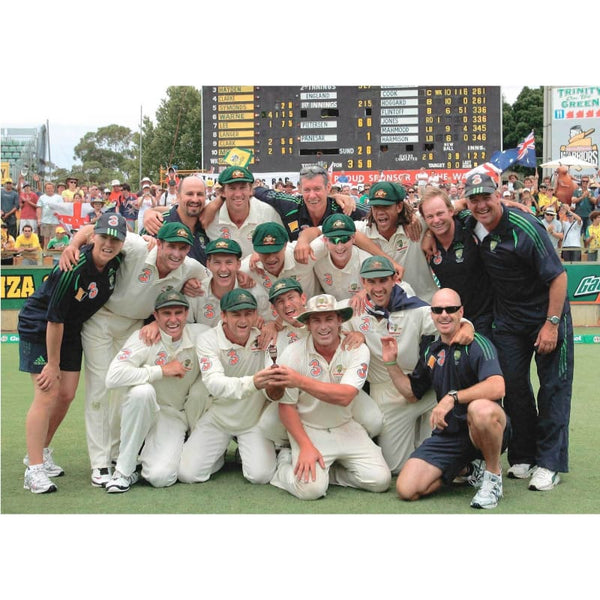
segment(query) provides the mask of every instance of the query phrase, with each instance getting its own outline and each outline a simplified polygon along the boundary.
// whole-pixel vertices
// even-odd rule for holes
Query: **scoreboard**
[[[502,148],[502,106],[500,86],[391,86],[206,86],[202,87],[203,107],[203,149],[202,168],[209,170],[225,166],[224,158],[234,147],[252,152],[251,166],[254,171],[296,172],[304,165],[317,163],[337,169],[353,171],[414,170],[424,167],[429,170],[455,170],[470,169],[487,161],[494,152]]]

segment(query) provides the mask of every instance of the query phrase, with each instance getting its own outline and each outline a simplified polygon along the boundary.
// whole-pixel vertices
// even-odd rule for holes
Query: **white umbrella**
[[[556,168],[560,166],[574,167],[579,171],[585,168],[591,168],[596,169],[597,165],[577,158],[571,155],[567,155],[559,159],[556,159],[546,163],[539,165],[543,168]]]

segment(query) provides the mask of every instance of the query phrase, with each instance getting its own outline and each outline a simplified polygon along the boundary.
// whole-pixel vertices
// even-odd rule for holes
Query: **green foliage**
[[[162,101],[156,113],[156,125],[147,117],[143,119],[142,129],[143,135],[142,162],[144,174],[148,174],[154,181],[158,180],[160,166],[167,167],[171,165],[176,165],[178,169],[200,169],[201,149],[202,145],[201,94],[196,88],[189,86],[172,86],[167,89],[167,98]]]

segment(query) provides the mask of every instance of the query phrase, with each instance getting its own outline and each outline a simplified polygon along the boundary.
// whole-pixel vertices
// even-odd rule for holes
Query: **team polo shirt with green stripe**
[[[475,333],[473,341],[470,345],[446,344],[439,338],[432,340],[431,336],[423,338],[419,361],[413,372],[409,376],[413,392],[416,397],[421,398],[432,386],[435,391],[438,402],[451,390],[459,390],[468,388],[492,376],[503,375],[498,359],[496,348],[490,340],[479,333]],[[467,404],[457,404],[446,418],[448,425],[448,433],[455,432],[457,427],[466,427]],[[491,400],[499,402],[501,399],[492,398]]]
[[[21,338],[45,343],[47,322],[64,323],[63,340],[79,336],[84,322],[103,306],[113,293],[117,271],[124,257],[120,253],[108,263],[101,272],[96,268],[92,259],[92,246],[86,246],[82,249],[77,265],[70,271],[61,271],[57,265],[43,283],[27,300],[19,314],[18,329]]]
[[[494,327],[513,331],[522,332],[543,323],[547,315],[550,283],[565,270],[553,247],[546,230],[536,217],[517,209],[503,207],[503,214],[497,227],[486,235],[479,245],[482,260],[490,277],[494,294]],[[468,221],[468,226],[473,230],[477,221],[471,216]],[[566,299],[564,310],[568,310],[568,303]]]

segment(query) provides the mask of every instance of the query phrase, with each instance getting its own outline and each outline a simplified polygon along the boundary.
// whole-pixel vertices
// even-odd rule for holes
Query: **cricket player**
[[[92,470],[92,486],[103,488],[110,479],[112,470],[111,461],[118,454],[119,434],[119,418],[122,396],[117,389],[111,394],[106,387],[105,379],[110,363],[132,333],[140,329],[145,319],[152,316],[156,297],[170,286],[180,291],[188,280],[193,280],[199,285],[206,277],[206,270],[199,262],[186,256],[194,240],[188,227],[180,223],[169,222],[162,225],[158,233],[156,245],[152,250],[148,250],[146,242],[139,236],[130,232],[126,238],[123,250],[125,257],[117,278],[114,292],[111,298],[85,325],[82,332],[82,340],[85,359],[86,405],[86,431],[88,448]],[[81,237],[86,238],[86,233],[83,228],[75,235],[61,258],[61,264],[68,264],[71,254],[64,254],[81,242]]]
[[[270,483],[287,491],[298,498],[308,500],[324,497],[330,483],[384,493],[389,487],[391,475],[380,448],[370,439],[365,429],[352,418],[351,404],[366,380],[370,357],[368,348],[364,344],[353,350],[341,350],[341,324],[352,316],[352,307],[339,307],[333,296],[322,294],[309,299],[306,310],[297,319],[306,324],[310,335],[287,347],[272,370],[276,377],[267,384],[267,395],[273,400],[278,400],[280,417],[289,434],[291,449],[281,449],[278,456],[278,468]]]
[[[186,406],[193,384],[197,393],[200,373],[196,351],[197,338],[201,333],[210,329],[207,325],[186,324],[189,305],[187,297],[171,287],[156,297],[154,315],[160,331],[160,341],[148,347],[140,338],[138,332],[134,332],[110,364],[106,378],[107,389],[126,388],[125,399],[122,406],[120,445],[115,469],[105,491],[112,493],[125,493],[140,478],[135,466],[141,445],[141,476],[155,487],[166,487],[175,483],[185,437],[195,423],[189,423]],[[204,398],[208,399],[208,393],[204,388]]]
[[[260,332],[256,326],[258,317],[256,300],[250,291],[236,288],[222,296],[220,301],[221,319],[218,325],[202,335],[197,342],[197,351],[202,379],[211,396],[211,404],[201,417],[184,446],[177,479],[185,483],[205,482],[224,465],[224,456],[232,439],[236,438],[242,464],[243,476],[252,483],[264,484],[269,482],[275,470],[276,463],[274,443],[266,438],[257,425],[267,401],[263,391],[274,372],[268,367],[271,363],[269,355],[257,345]]]

